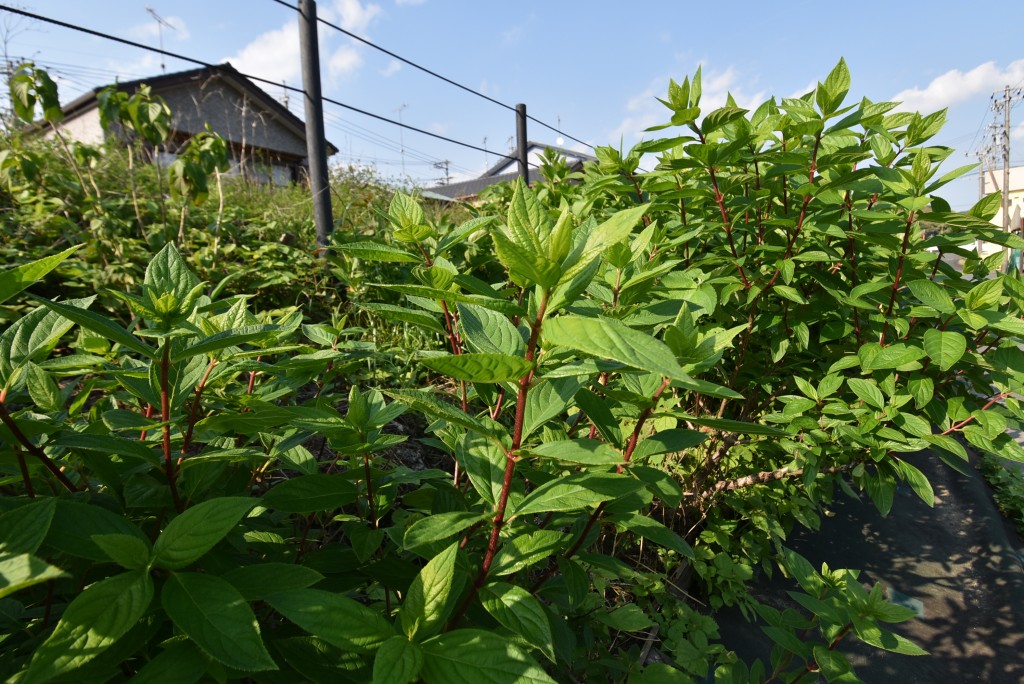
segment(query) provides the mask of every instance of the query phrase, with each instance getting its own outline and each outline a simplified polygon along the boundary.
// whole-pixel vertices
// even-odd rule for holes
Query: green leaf
[[[546,254],[539,254],[529,250],[520,244],[510,239],[500,232],[496,230],[492,236],[497,256],[500,262],[508,269],[511,280],[517,284],[524,287],[536,284],[547,290],[552,289],[559,280],[561,273],[559,265],[548,259]]]
[[[320,473],[294,477],[279,483],[266,492],[262,500],[265,506],[281,512],[307,514],[334,510],[356,501],[357,491],[353,483],[341,477]]]
[[[388,321],[410,323],[435,332],[444,333],[445,331],[435,314],[422,311],[386,304],[367,302],[357,304],[361,308],[373,312]]]
[[[65,572],[28,553],[0,557],[0,599],[28,587],[57,578],[69,576]]]
[[[486,520],[488,516],[479,513],[458,511],[430,515],[415,522],[407,528],[403,540],[403,546],[408,549],[413,549],[447,539],[480,522]]]
[[[401,192],[397,192],[393,197],[389,207],[389,216],[397,227],[408,230],[424,224],[426,219],[423,211],[420,205],[413,197]]]
[[[861,364],[863,369],[869,371],[876,370],[903,369],[924,356],[926,352],[917,347],[901,344],[894,344],[887,347],[877,349],[876,353],[866,354]],[[919,368],[920,364],[913,367]]]
[[[256,499],[244,497],[222,497],[203,502],[190,508],[172,520],[163,531],[154,544],[152,562],[155,566],[170,570],[177,570],[185,567],[202,557],[228,533],[256,503]]]
[[[688,558],[693,558],[693,551],[689,544],[676,532],[647,516],[637,513],[616,514],[608,520],[623,528],[627,532],[637,535]]]
[[[687,421],[695,424],[713,428],[721,431],[742,434],[769,436],[786,436],[785,432],[776,428],[762,424],[730,419],[694,417],[686,414],[675,413]]]
[[[581,248],[573,251],[562,263],[563,272],[559,281],[560,285],[567,284],[586,269],[611,246],[625,240],[650,207],[646,205],[639,205],[616,213],[590,232]]]
[[[995,279],[983,280],[976,285],[969,291],[965,297],[965,303],[968,308],[972,310],[992,308],[996,307],[1002,295],[1003,289],[1003,282],[1001,278],[993,278]]]
[[[186,304],[190,298],[194,299],[194,290],[200,284],[198,279],[190,270],[173,242],[168,242],[152,259],[147,266],[144,278],[144,286],[150,290],[150,296],[155,299],[162,295],[171,294],[180,306]]]
[[[551,679],[535,660],[523,652],[508,639],[493,633],[470,629],[461,629],[442,634],[423,643],[424,663],[421,675],[426,684],[507,684],[511,682],[518,684],[555,684],[555,680]]]
[[[93,332],[100,336],[138,353],[149,359],[156,359],[157,351],[106,317],[91,311],[66,304],[32,297],[42,305],[84,328]]]
[[[56,412],[60,410],[62,401],[60,390],[50,374],[35,364],[30,362],[25,365],[25,375],[26,385],[31,399],[42,411]]]
[[[212,575],[195,573],[172,573],[164,585],[161,596],[163,608],[174,624],[209,656],[229,667],[245,671],[276,670],[277,666],[267,651],[260,636],[259,623],[243,596],[229,583],[223,579]]]
[[[928,355],[938,366],[941,371],[947,371],[961,359],[966,350],[967,342],[962,334],[951,331],[941,331],[933,328],[925,331],[923,340],[924,350]]]
[[[514,516],[518,517],[540,513],[581,510],[585,508],[622,497],[643,488],[643,483],[629,476],[611,473],[599,473],[583,472],[570,474],[550,481],[536,488],[515,508]]]
[[[853,620],[856,635],[863,641],[868,644],[884,650],[911,656],[927,655],[928,653],[909,640],[895,633],[882,629],[872,622],[855,618]]]
[[[653,622],[637,604],[626,604],[618,607],[609,612],[600,612],[596,614],[598,620],[615,630],[633,632],[644,630],[652,626]]]
[[[924,503],[930,507],[934,507],[935,501],[935,496],[931,485],[927,478],[918,468],[903,460],[897,459],[895,462],[897,468],[903,477],[913,490],[921,499]]]
[[[582,388],[575,394],[574,398],[577,405],[597,428],[603,438],[617,448],[621,448],[623,444],[620,426],[609,407],[606,399],[600,397],[588,389]]]
[[[848,378],[847,383],[850,388],[857,396],[861,400],[870,406],[881,409],[885,407],[886,402],[882,393],[878,388],[874,381],[858,378]]]
[[[850,663],[843,654],[835,650],[831,650],[821,645],[815,645],[812,652],[815,661],[821,674],[825,677],[827,682],[856,681],[847,677],[853,673]]]
[[[925,279],[909,281],[907,284],[913,295],[925,305],[930,307],[943,314],[951,314],[955,312],[955,306],[952,299],[943,287],[931,280]]]
[[[473,488],[482,499],[493,506],[500,496],[507,459],[505,449],[493,440],[471,431],[466,435],[456,452],[457,460],[467,475]]]
[[[534,364],[522,357],[492,353],[469,353],[465,354],[422,358],[421,363],[435,371],[459,380],[474,382],[492,383],[517,381],[529,372]]]
[[[525,408],[522,438],[525,439],[550,420],[563,414],[584,383],[584,379],[579,377],[563,377],[548,379],[538,386],[532,387],[528,395]]]
[[[146,611],[153,597],[153,583],[145,570],[135,570],[102,580],[86,588],[68,605],[53,632],[35,651],[21,684],[32,684],[49,680],[81,666],[99,655],[111,646],[135,625]]]
[[[547,217],[545,208],[539,203],[535,194],[521,179],[517,179],[513,191],[513,196],[508,208],[507,223],[510,238],[533,257],[541,257],[547,254],[543,242],[551,231],[551,224]]]
[[[464,582],[464,575],[456,572],[456,562],[459,544],[455,542],[428,562],[413,581],[406,594],[400,614],[402,629],[410,639],[419,636],[419,640],[431,634],[441,627],[454,607],[454,601],[458,596]]]
[[[304,589],[317,583],[323,579],[323,575],[311,568],[296,564],[275,562],[264,562],[251,565],[237,567],[223,574],[221,578],[230,583],[248,601],[262,600],[270,595],[295,589]]]
[[[466,304],[458,304],[459,320],[466,341],[473,350],[481,353],[504,354],[514,356],[522,356],[525,350],[525,344],[518,330],[506,316],[482,307]]]
[[[532,531],[516,535],[503,544],[494,561],[491,568],[491,575],[498,576],[511,574],[542,561],[558,555],[568,546],[570,539],[568,535],[559,531],[540,529],[533,529]]]
[[[131,678],[132,684],[194,684],[206,673],[209,663],[201,650],[192,643],[187,641],[178,641],[168,645],[164,651],[151,660]]]
[[[685,429],[668,429],[659,432],[638,443],[633,455],[633,460],[640,460],[652,456],[667,453],[677,453],[698,446],[708,439],[708,433]]]
[[[364,653],[376,650],[396,633],[390,622],[380,612],[339,594],[315,589],[299,589],[271,595],[264,600],[280,614],[304,630],[339,648]]]
[[[158,465],[158,455],[152,448],[137,440],[124,438],[113,435],[70,432],[61,432],[53,442],[58,446],[86,451],[99,452],[107,456],[114,455],[137,459],[151,465]]]
[[[177,362],[201,354],[208,354],[248,342],[273,339],[276,334],[283,329],[278,325],[252,325],[226,330],[190,343],[172,354],[172,361]]]
[[[486,611],[500,624],[520,636],[543,653],[550,661],[555,662],[554,641],[548,615],[539,601],[531,594],[521,587],[502,582],[494,582],[484,586],[479,593],[481,602]]]
[[[428,392],[420,390],[388,390],[386,394],[417,411],[434,417],[443,419],[448,422],[478,432],[483,435],[493,436],[497,434],[493,428],[453,406],[439,399]]]
[[[376,653],[374,660],[372,684],[408,684],[418,680],[423,664],[423,655],[419,645],[401,636],[395,636],[383,643]]]
[[[146,539],[139,527],[124,517],[99,506],[66,499],[59,499],[56,503],[56,510],[44,543],[62,552],[75,556],[101,562],[109,562],[109,557],[92,539],[93,535],[120,534]]]
[[[132,535],[116,534],[102,534],[100,535],[92,535],[91,540],[108,555],[110,559],[127,569],[133,570],[146,567],[150,561],[151,549],[148,541]]]
[[[527,450],[531,455],[563,462],[589,466],[616,465],[623,463],[623,456],[619,451],[604,443],[593,439],[575,439],[547,442]]]
[[[614,319],[600,319],[569,315],[551,319],[544,324],[543,335],[548,343],[562,346],[589,354],[599,358],[615,360],[632,367],[680,380],[692,380],[678,364],[670,348],[662,342],[644,333],[632,329]]]
[[[0,557],[10,555],[31,554],[36,552],[46,537],[56,510],[55,498],[46,498],[10,510],[0,515]]]
[[[54,269],[83,245],[77,245],[57,254],[10,268],[0,272],[0,304],[12,296],[22,291]]]
[[[375,262],[412,263],[423,262],[423,258],[394,246],[381,242],[359,241],[334,246],[331,248],[349,256]]]

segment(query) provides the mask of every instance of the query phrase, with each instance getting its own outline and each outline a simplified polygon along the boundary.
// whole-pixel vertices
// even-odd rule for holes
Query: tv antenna
[[[402,121],[402,111],[407,108],[407,104],[403,103],[397,109],[399,124],[400,146],[400,153],[403,178],[406,174],[405,159],[404,138],[403,134],[404,128]]]
[[[161,55],[161,60],[160,65],[162,74],[166,72],[165,57],[163,51],[162,31],[164,27],[166,27],[172,30],[176,30],[174,26],[159,15],[156,12],[152,6],[146,5],[145,9],[154,19],[157,23],[158,29],[159,44]]]

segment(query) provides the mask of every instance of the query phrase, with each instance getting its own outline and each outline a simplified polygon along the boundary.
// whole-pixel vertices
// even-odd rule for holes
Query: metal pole
[[[529,184],[528,167],[527,142],[527,124],[526,105],[521,103],[516,105],[517,137],[518,146],[517,151],[519,175],[527,185]]]
[[[316,0],[299,0],[299,31],[302,65],[309,178],[313,201],[313,211],[316,230],[318,252],[326,249],[333,226],[327,162],[327,154],[322,107],[316,8]]]

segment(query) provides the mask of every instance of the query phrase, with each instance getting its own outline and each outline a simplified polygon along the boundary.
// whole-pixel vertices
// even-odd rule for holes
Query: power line
[[[318,22],[330,27],[353,39],[358,41],[399,61],[467,92],[513,112],[517,111],[515,107],[462,84],[380,46],[321,17],[317,17]],[[573,136],[532,116],[527,115],[528,119],[564,137],[593,149],[592,145]],[[298,12],[300,8],[282,0],[272,0],[273,2]]]
[[[149,46],[141,43],[72,24],[19,9],[0,4],[0,9],[33,19],[140,49],[160,54],[215,70],[222,70],[221,66],[166,50]],[[453,144],[478,151],[490,152],[481,147],[399,122],[391,119],[327,97],[321,97],[321,101],[403,128]],[[305,90],[249,74],[237,72],[242,76],[251,80],[305,95]],[[504,155],[499,155],[508,159],[515,159]]]

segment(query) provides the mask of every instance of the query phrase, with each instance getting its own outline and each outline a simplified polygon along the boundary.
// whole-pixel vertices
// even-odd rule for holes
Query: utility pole
[[[450,184],[450,175],[449,170],[450,160],[443,160],[433,164],[433,168],[444,171],[444,176],[442,180],[442,184],[446,186]]]
[[[159,46],[161,53],[161,60],[160,65],[162,74],[166,72],[165,58],[163,53],[162,30],[164,26],[172,30],[176,30],[174,26],[159,16],[153,8],[147,5],[145,9],[154,19],[157,23],[158,27]]]
[[[307,151],[309,167],[309,178],[313,201],[313,209],[317,238],[317,248],[321,255],[325,253],[333,224],[327,162],[327,154],[322,105],[316,6],[315,0],[299,0],[299,32],[301,55],[306,124]]]
[[[521,103],[516,105],[517,137],[517,152],[519,176],[529,186],[528,165],[527,136],[527,120],[526,105]]]
[[[1010,149],[1011,109],[1014,101],[1024,97],[1024,89],[1017,87],[1012,89],[1008,84],[1003,91],[1001,101],[993,95],[993,109],[996,114],[1002,113],[1001,130],[993,141],[993,146],[998,148],[1001,154],[1002,170],[1001,205],[1002,221],[1002,230],[1007,233],[1010,229]],[[1010,249],[1003,247],[1004,263],[1006,265]]]

